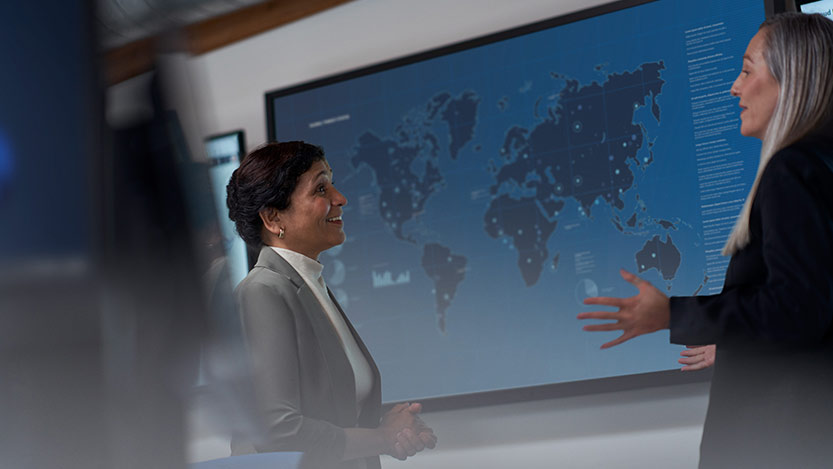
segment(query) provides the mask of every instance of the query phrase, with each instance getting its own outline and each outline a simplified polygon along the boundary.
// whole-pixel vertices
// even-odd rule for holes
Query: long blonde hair
[[[833,116],[833,21],[819,14],[781,13],[765,21],[758,29],[766,31],[763,54],[770,72],[780,86],[777,102],[763,139],[757,175],[733,230],[722,251],[723,255],[732,255],[750,242],[749,219],[752,204],[763,172],[771,158],[775,153],[828,124]]]

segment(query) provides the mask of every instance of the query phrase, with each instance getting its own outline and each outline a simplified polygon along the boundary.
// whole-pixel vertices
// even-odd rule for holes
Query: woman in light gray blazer
[[[332,172],[321,148],[302,142],[283,142],[264,145],[246,156],[226,187],[229,216],[235,223],[237,231],[248,244],[262,246],[257,263],[236,291],[243,328],[251,358],[257,408],[262,420],[262,435],[254,441],[232,440],[232,455],[250,452],[304,451],[302,466],[320,468],[380,468],[379,454],[388,454],[402,460],[436,443],[434,433],[418,418],[419,404],[399,404],[382,416],[380,375],[372,357],[321,277],[322,266],[317,260],[321,252],[344,242],[342,208],[348,201],[332,184]]]

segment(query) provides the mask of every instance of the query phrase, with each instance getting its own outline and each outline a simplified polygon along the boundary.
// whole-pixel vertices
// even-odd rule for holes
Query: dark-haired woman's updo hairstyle
[[[262,245],[261,232],[264,226],[258,213],[265,208],[270,207],[280,210],[286,210],[289,206],[291,197],[301,176],[316,162],[325,159],[322,148],[300,141],[269,143],[253,151],[243,158],[239,168],[234,171],[227,186],[227,205],[229,209],[229,217],[235,224],[237,232],[246,243],[256,247]]]

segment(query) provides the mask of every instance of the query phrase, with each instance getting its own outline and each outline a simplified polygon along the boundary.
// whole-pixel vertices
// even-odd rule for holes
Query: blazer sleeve
[[[343,457],[345,446],[345,434],[343,429],[325,421],[306,417],[301,411],[301,380],[295,317],[279,286],[261,282],[248,282],[238,290],[238,299],[243,327],[252,360],[254,385],[259,413],[266,427],[265,438],[254,445],[258,451],[299,451],[311,453],[330,461],[338,461]]]
[[[683,344],[718,344],[740,340],[760,340],[773,343],[814,345],[820,343],[830,330],[833,319],[833,227],[832,198],[833,174],[813,155],[789,148],[774,155],[761,178],[753,209],[761,214],[761,250],[766,273],[764,282],[760,284],[740,285],[727,289],[717,295],[694,297],[671,297],[671,342]]]

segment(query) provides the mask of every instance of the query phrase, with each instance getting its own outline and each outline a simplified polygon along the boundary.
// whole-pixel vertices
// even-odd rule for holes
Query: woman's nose
[[[345,206],[348,202],[346,198],[341,192],[336,189],[335,190],[336,194],[331,201],[332,205],[341,206]]]
[[[739,83],[740,77],[738,77],[733,83],[730,88],[730,94],[733,96],[738,97],[739,95]]]

